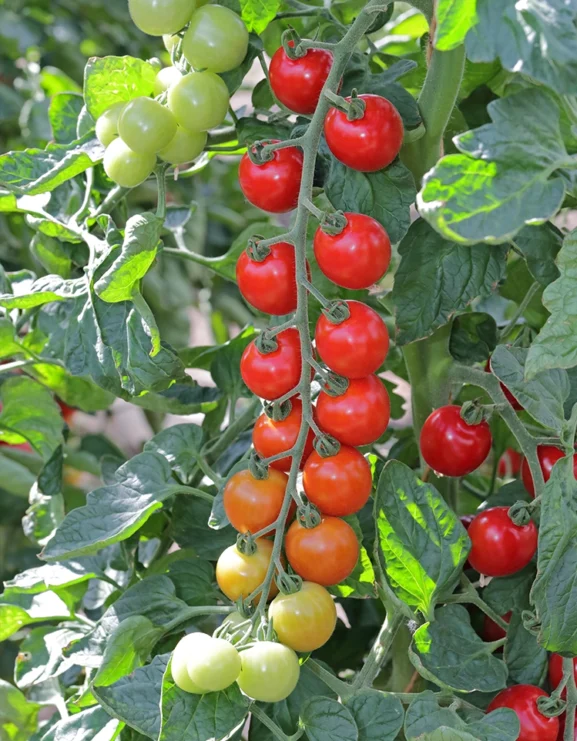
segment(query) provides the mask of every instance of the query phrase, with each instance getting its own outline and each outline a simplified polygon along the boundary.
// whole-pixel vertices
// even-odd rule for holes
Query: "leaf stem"
[[[573,658],[567,658],[563,657],[563,672],[564,678],[567,677],[567,700],[564,735],[564,741],[574,741],[574,735],[575,717],[577,702],[577,689],[576,684]]]
[[[539,290],[541,286],[536,280],[529,289],[527,293],[515,312],[507,325],[500,334],[499,342],[502,343],[507,339],[514,330],[518,321],[525,312],[532,299]]]
[[[393,608],[389,608],[387,616],[363,666],[353,683],[353,688],[358,689],[364,686],[371,686],[378,675],[390,649],[398,631],[405,620],[404,616]]]
[[[354,690],[352,685],[338,678],[313,659],[309,659],[306,663],[310,670],[341,698],[346,698],[352,694]]]
[[[286,735],[278,725],[271,719],[267,715],[255,702],[250,707],[251,714],[270,730],[273,736],[280,741],[289,741],[290,737]]]
[[[235,610],[235,606],[196,606],[192,607],[189,607],[181,612],[174,619],[163,626],[166,634],[180,625],[196,617],[200,616],[213,614],[218,615],[225,615],[229,614]]]

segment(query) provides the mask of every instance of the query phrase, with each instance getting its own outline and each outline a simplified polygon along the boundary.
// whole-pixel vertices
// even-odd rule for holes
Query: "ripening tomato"
[[[505,576],[518,572],[528,564],[536,553],[538,536],[537,529],[533,521],[524,526],[519,526],[513,523],[508,514],[509,507],[501,506],[484,510],[475,516],[468,529],[468,533],[472,546],[469,556],[469,560],[472,567],[481,574],[494,577]]]
[[[205,642],[210,641],[210,637],[204,633],[200,632],[194,632],[183,637],[176,646],[173,652],[171,660],[171,672],[173,680],[178,687],[184,691],[196,694],[204,694],[207,690],[192,681],[188,672],[188,663],[190,658],[194,656],[198,648]]]
[[[225,485],[223,495],[224,510],[232,526],[241,533],[255,533],[271,524],[277,519],[283,504],[288,478],[285,473],[271,468],[267,479],[257,479],[247,470],[240,471],[232,475]]]
[[[290,449],[295,445],[302,424],[302,401],[296,397],[290,400],[291,410],[285,419],[278,421],[273,420],[263,413],[257,420],[254,427],[252,437],[254,448],[261,457],[268,458]],[[314,433],[309,429],[301,461],[301,469],[313,449]],[[290,470],[292,457],[285,457],[271,463],[271,467],[282,471]]]
[[[345,392],[338,396],[333,396],[322,390],[317,400],[317,421],[322,430],[336,438],[341,443],[352,446],[361,446],[370,444],[378,440],[385,431],[390,419],[390,402],[388,392],[379,377],[372,374],[362,378],[349,380],[349,385]]]
[[[293,570],[305,580],[326,586],[337,584],[347,578],[355,568],[359,553],[359,544],[354,531],[343,519],[328,516],[323,518],[320,524],[313,528],[306,528],[296,519],[288,529],[285,539],[285,547],[287,558]]]
[[[548,674],[552,689],[556,689],[560,683],[563,677],[563,657],[557,653],[552,653],[549,658],[549,665]],[[573,663],[575,678],[577,682],[577,658],[573,658]],[[564,689],[562,696],[566,698],[566,692]]]
[[[461,417],[459,405],[447,405],[432,412],[423,425],[420,437],[420,449],[425,462],[436,472],[443,475],[455,477],[465,476],[479,467],[485,460],[489,454],[492,442],[491,432],[488,424],[484,421],[476,425],[470,425]]]
[[[293,209],[297,206],[302,174],[303,160],[302,152],[295,147],[288,147],[274,151],[272,159],[262,164],[254,164],[246,153],[242,158],[239,167],[239,181],[243,194],[251,204],[265,211],[273,213],[283,213]]]
[[[121,113],[118,122],[118,131],[121,138],[131,150],[140,154],[154,154],[168,145],[175,136],[177,129],[177,122],[169,109],[153,99],[145,97],[138,97],[126,104]]]
[[[243,251],[238,259],[236,267],[236,276],[240,292],[248,303],[262,312],[273,315],[283,315],[293,312],[297,306],[297,288],[295,270],[295,251],[293,246],[285,241],[270,246],[270,254],[260,261],[251,259],[247,252]]]
[[[499,460],[498,465],[498,475],[502,478],[511,478],[517,476],[520,472],[523,456],[517,451],[512,448],[507,448]]]
[[[269,617],[280,642],[297,652],[311,652],[321,647],[329,640],[335,629],[337,617],[335,604],[329,592],[322,586],[313,582],[303,581],[300,591],[290,594],[279,594],[271,603],[269,609]]]
[[[316,348],[323,362],[336,373],[347,378],[362,378],[375,372],[385,360],[389,346],[389,334],[385,324],[377,312],[363,303],[356,301],[345,301],[351,315],[339,324],[332,323],[323,313],[318,320],[315,331]]]
[[[186,669],[193,684],[209,692],[222,691],[231,685],[239,676],[241,669],[241,659],[238,651],[232,644],[221,638],[216,638],[208,636],[208,640],[197,643],[194,652],[187,658]]]
[[[482,634],[483,640],[487,642],[494,642],[506,637],[506,631],[487,615],[484,615]],[[509,624],[512,614],[511,610],[501,617]]]
[[[372,478],[370,466],[364,456],[355,448],[342,445],[335,455],[323,458],[314,450],[308,458],[303,469],[303,486],[309,501],[316,505],[322,514],[338,517],[344,517],[358,512],[368,501],[372,487]]]
[[[95,132],[98,139],[105,148],[118,136],[118,120],[127,102],[123,102],[115,103],[99,116],[95,125]]]
[[[346,113],[336,108],[331,108],[325,120],[324,131],[327,144],[332,153],[338,160],[351,169],[363,172],[373,172],[387,167],[396,157],[402,145],[404,132],[402,119],[394,105],[379,95],[365,94],[358,97],[365,102],[365,110],[361,119],[349,120]]]
[[[215,73],[208,71],[202,72],[193,72],[186,75],[169,87],[167,99],[168,107],[179,125],[187,131],[194,132],[203,132],[220,125],[225,119],[229,103],[229,94],[228,89],[223,79]]]
[[[195,0],[129,0],[129,9],[131,17],[135,25],[146,34],[154,36],[171,35],[179,31],[188,23],[195,9]]]
[[[256,542],[257,551],[250,555],[241,553],[235,545],[229,546],[219,557],[216,567],[216,578],[220,590],[234,603],[241,596],[244,600],[258,587],[262,584],[266,576],[273,549],[273,542],[260,537]],[[278,589],[273,578],[268,597],[269,599],[278,594]],[[260,594],[255,601],[260,601]]]
[[[300,674],[300,667],[297,655],[293,650],[281,644],[268,641],[262,641],[241,652],[241,672],[237,681],[239,687],[247,696],[257,701],[274,703],[286,699],[294,690],[298,682]]]
[[[103,166],[106,173],[113,182],[125,188],[134,188],[146,180],[153,173],[157,157],[153,154],[139,154],[130,149],[121,138],[117,137],[107,147],[104,155]]]
[[[241,64],[247,53],[249,38],[248,31],[239,15],[227,7],[211,4],[198,9],[193,14],[188,28],[183,37],[182,50],[184,56],[194,69],[207,69],[216,73],[223,73],[234,69]]]
[[[320,226],[316,231],[313,244],[315,257],[322,272],[337,285],[351,289],[361,289],[368,288],[381,279],[389,267],[391,256],[391,245],[389,237],[384,227],[371,217],[361,214],[345,212],[347,224],[342,232],[336,235],[327,234]]]
[[[559,717],[546,717],[538,710],[537,701],[539,697],[547,697],[547,693],[540,688],[532,685],[522,684],[513,686],[501,691],[491,702],[487,709],[488,713],[499,708],[510,708],[517,714],[520,724],[520,733],[516,741],[556,741],[559,728]]]
[[[268,400],[277,399],[297,386],[300,379],[301,369],[301,352],[299,335],[297,330],[292,327],[279,333],[275,338],[278,346],[273,352],[263,354],[257,348],[254,341],[249,344],[242,355],[240,365],[241,375],[246,385],[255,395]]]
[[[559,460],[565,456],[564,451],[554,446],[545,445],[537,446],[537,453],[545,483],[549,480],[553,468],[555,464]],[[523,483],[529,494],[533,497],[535,496],[535,490],[533,480],[529,466],[526,459],[524,457],[521,467],[521,474]],[[574,456],[574,475],[577,480],[577,453]]]
[[[333,55],[329,50],[319,49],[308,49],[304,56],[294,59],[289,57],[282,46],[273,55],[269,69],[270,84],[273,92],[278,100],[295,113],[304,114],[312,114],[316,109],[321,92],[332,67]],[[289,45],[294,47],[294,42],[290,41]]]

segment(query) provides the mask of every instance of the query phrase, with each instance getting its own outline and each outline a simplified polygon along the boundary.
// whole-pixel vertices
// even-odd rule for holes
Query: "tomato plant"
[[[263,458],[269,458],[292,449],[296,444],[302,423],[302,402],[297,397],[290,399],[291,409],[287,416],[279,420],[272,419],[265,413],[261,414],[256,421],[252,433],[252,440],[255,451]],[[311,429],[309,430],[303,452],[301,463],[301,469],[313,450],[313,442],[314,436]],[[272,462],[270,467],[283,471],[289,471],[291,466],[291,457],[283,457]]]
[[[290,328],[279,333],[275,338],[274,342],[276,349],[266,353],[261,352],[254,341],[249,344],[242,356],[240,364],[241,375],[248,388],[255,394],[265,399],[274,400],[289,392],[297,385],[300,376],[301,364],[301,352],[298,332],[294,329]]]
[[[282,213],[290,211],[297,205],[303,162],[302,153],[295,147],[287,147],[274,151],[271,159],[257,163],[253,162],[247,153],[241,159],[239,170],[239,180],[241,188],[247,200],[255,206],[271,213]]]
[[[287,314],[295,310],[297,305],[297,289],[295,277],[295,265],[294,248],[289,244],[282,242],[272,246],[268,255],[261,260],[253,259],[246,251],[241,254],[236,264],[236,276],[240,292],[251,305],[263,312],[275,315],[282,315]]]

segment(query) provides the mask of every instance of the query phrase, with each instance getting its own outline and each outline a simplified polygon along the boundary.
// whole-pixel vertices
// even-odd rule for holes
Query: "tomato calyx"
[[[350,309],[345,301],[338,300],[334,301],[331,301],[322,311],[325,317],[333,324],[337,325],[342,323],[350,317]]]
[[[256,542],[253,536],[249,531],[244,533],[238,533],[236,541],[236,547],[238,551],[244,555],[249,556],[253,555],[257,552],[257,547]]]
[[[250,259],[256,262],[263,262],[271,253],[271,249],[265,244],[261,244],[265,237],[258,235],[253,235],[248,240],[246,249],[246,253]]]
[[[325,384],[322,390],[332,397],[337,397],[343,395],[347,390],[350,384],[350,380],[331,371],[329,371],[326,377]]]
[[[276,334],[274,330],[264,330],[255,340],[255,346],[260,353],[264,355],[274,352],[278,349],[278,343],[276,339]]]
[[[364,117],[366,108],[366,103],[358,94],[357,90],[353,89],[349,97],[345,98],[329,91],[325,91],[325,95],[329,98],[332,106],[345,113],[348,121],[353,121],[362,119]]]
[[[281,44],[286,55],[290,59],[294,61],[305,56],[308,50],[301,48],[301,38],[297,31],[292,26],[283,32],[281,36]]]
[[[323,435],[315,438],[313,445],[317,453],[323,458],[331,457],[337,455],[340,450],[341,446],[340,442],[330,435],[323,434]]]
[[[492,415],[493,405],[481,405],[478,400],[464,402],[461,408],[461,417],[468,425],[475,426],[480,424],[485,421],[489,421]]]
[[[555,690],[551,695],[537,698],[537,707],[540,713],[546,717],[559,717],[564,711],[565,713],[567,703],[560,696]]]
[[[337,211],[333,213],[325,213],[320,222],[320,228],[322,232],[330,236],[336,236],[342,233],[348,223],[348,221],[343,211]]]
[[[290,415],[293,405],[290,399],[288,399],[279,403],[278,401],[268,402],[264,404],[264,412],[268,418],[276,422],[280,422],[286,419]]]
[[[533,611],[529,610],[523,610],[521,615],[524,628],[533,635],[537,637],[541,630],[541,622],[538,616]]]
[[[307,529],[313,529],[322,523],[322,515],[316,506],[310,502],[306,502],[298,507],[296,518],[301,525]]]
[[[534,507],[534,501],[530,503],[521,500],[510,506],[508,513],[510,518],[515,525],[522,527],[527,525],[531,521],[532,515],[532,511]]]
[[[294,594],[301,590],[303,581],[301,577],[296,574],[289,574],[283,570],[284,571],[278,573],[275,580],[280,593],[286,595]]]
[[[256,165],[262,165],[273,160],[274,156],[274,149],[271,149],[271,145],[278,143],[278,140],[266,141],[268,140],[262,140],[254,143],[251,147],[247,149],[247,154],[251,162]]]
[[[257,453],[253,451],[249,457],[248,466],[250,472],[253,477],[258,480],[264,480],[269,478],[269,472],[268,465],[265,463],[263,458]]]

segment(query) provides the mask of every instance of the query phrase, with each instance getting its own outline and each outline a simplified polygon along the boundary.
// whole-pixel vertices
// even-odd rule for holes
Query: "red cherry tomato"
[[[232,475],[224,487],[223,498],[224,510],[232,526],[241,533],[250,532],[254,534],[272,523],[277,519],[283,504],[288,478],[285,473],[272,469],[266,479],[257,479],[247,470],[240,471]]]
[[[500,387],[508,401],[510,403],[514,410],[519,411],[523,409],[522,405],[520,404],[506,386],[500,381]],[[490,359],[488,359],[485,366],[485,372],[491,372]]]
[[[316,260],[322,272],[337,285],[351,289],[361,289],[368,288],[379,280],[388,269],[391,257],[391,244],[386,230],[374,219],[366,215],[347,212],[343,215],[347,218],[347,224],[342,232],[336,235],[327,234],[320,226],[315,233],[313,246]]]
[[[539,697],[547,697],[547,693],[539,687],[524,684],[513,686],[501,691],[492,701],[487,708],[488,713],[499,708],[510,708],[517,714],[520,724],[520,734],[516,741],[556,741],[559,728],[559,717],[546,717],[538,710],[537,701]]]
[[[240,364],[241,375],[246,385],[255,395],[268,400],[276,399],[293,389],[299,382],[301,371],[301,353],[299,335],[297,329],[291,328],[280,332],[275,338],[278,346],[273,352],[263,354],[257,348],[254,341],[249,344],[243,353]]]
[[[372,487],[372,477],[369,463],[362,454],[353,447],[342,446],[336,455],[323,458],[314,450],[307,460],[303,472],[303,486],[308,499],[319,508],[322,514],[341,517],[353,514],[361,509],[369,498]]]
[[[389,346],[389,337],[387,327],[377,312],[359,301],[346,301],[351,316],[338,324],[332,323],[323,313],[316,324],[315,336],[316,348],[321,358],[328,367],[338,374],[350,378],[361,378],[367,376],[377,370],[385,360]]]
[[[553,468],[556,462],[564,457],[565,453],[560,449],[554,446],[542,445],[544,446],[538,446],[537,451],[538,458],[545,482],[549,480]],[[524,457],[521,467],[521,474],[523,483],[530,496],[535,497],[535,490],[533,480],[527,460]],[[577,453],[574,456],[574,475],[577,480]]]
[[[504,506],[484,510],[475,517],[468,529],[468,534],[472,544],[469,560],[473,568],[483,575],[496,577],[505,576],[518,572],[530,562],[537,550],[537,529],[532,520],[525,526],[514,525],[508,514],[509,507]]]
[[[293,570],[305,580],[328,586],[340,583],[352,573],[358,560],[359,544],[353,529],[344,520],[334,517],[325,517],[317,527],[308,529],[295,520],[288,530],[285,539],[285,546],[287,558]]]
[[[338,396],[332,396],[322,390],[317,401],[317,421],[322,430],[336,438],[341,443],[352,446],[368,445],[379,439],[386,429],[390,419],[390,401],[386,388],[378,377],[372,374],[360,379],[350,379],[348,387],[344,393]]]
[[[56,400],[61,410],[62,417],[67,424],[71,421],[76,411],[76,409],[67,405],[67,404],[59,399]]]
[[[498,474],[500,478],[510,477],[514,477],[518,475],[520,470],[523,459],[523,455],[512,448],[507,448],[499,460],[498,467]]]
[[[552,689],[556,689],[563,677],[563,657],[558,654],[554,653],[550,655],[549,662],[549,670],[548,668],[549,679]],[[577,658],[573,659],[574,674],[577,682]],[[563,698],[567,697],[565,689],[562,694]]]
[[[492,439],[489,425],[484,421],[477,425],[470,425],[461,418],[459,405],[447,405],[432,412],[423,425],[420,437],[420,449],[425,462],[436,472],[443,475],[457,477],[465,476],[479,467],[487,457],[491,449]]]
[[[402,119],[394,105],[379,95],[365,94],[358,97],[365,102],[365,110],[361,119],[349,120],[346,113],[332,107],[325,120],[324,131],[328,147],[337,159],[349,168],[363,172],[372,172],[385,168],[395,159],[402,145],[404,132]]]
[[[300,430],[302,419],[302,403],[300,399],[294,397],[291,401],[292,408],[287,417],[280,421],[275,421],[264,414],[258,418],[253,429],[253,444],[257,453],[265,459],[292,448],[296,442]],[[301,462],[301,469],[313,449],[314,433],[309,430]],[[283,471],[290,470],[292,457],[287,457],[271,462],[271,467]]]
[[[274,315],[281,315],[289,313],[295,310],[297,305],[297,291],[295,271],[295,260],[294,247],[286,242],[280,242],[270,247],[270,254],[261,261],[251,259],[245,250],[238,259],[236,267],[236,276],[240,292],[248,303],[263,312]]]
[[[314,113],[323,87],[329,74],[333,61],[333,55],[330,51],[322,49],[308,49],[303,57],[292,60],[281,46],[272,57],[269,69],[270,85],[277,99],[295,113],[306,114]],[[289,46],[294,46],[294,42],[289,42]]]
[[[303,156],[300,150],[295,147],[288,147],[274,151],[271,160],[262,164],[254,164],[246,153],[242,158],[239,169],[239,179],[241,188],[248,201],[255,206],[265,211],[273,213],[283,213],[294,209],[297,205],[303,166]]]
[[[493,620],[488,616],[484,614],[484,618],[482,634],[483,640],[487,642],[491,642],[499,640],[506,637],[506,631],[502,628]],[[513,612],[509,612],[502,616],[505,621],[509,623]]]

